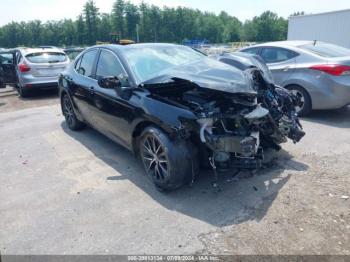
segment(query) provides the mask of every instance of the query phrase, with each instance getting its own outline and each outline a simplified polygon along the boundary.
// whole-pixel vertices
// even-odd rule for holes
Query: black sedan
[[[262,162],[264,149],[269,148],[280,149],[279,144],[286,141],[287,137],[296,142],[304,135],[295,112],[296,99],[288,91],[275,86],[259,67],[245,59],[246,66],[236,67],[234,63],[222,63],[220,58],[214,59],[188,47],[169,44],[133,44],[128,46],[114,45],[107,45],[91,47],[81,53],[59,79],[61,105],[68,127],[72,130],[79,130],[87,124],[93,127],[114,141],[124,146],[140,157],[147,172],[157,187],[164,190],[172,190],[194,180],[200,166],[212,168],[216,179],[219,171],[225,169],[258,169]],[[235,56],[224,59],[231,59],[235,60]]]

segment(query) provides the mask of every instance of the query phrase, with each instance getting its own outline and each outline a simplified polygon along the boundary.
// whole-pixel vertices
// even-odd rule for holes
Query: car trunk
[[[350,66],[350,56],[345,56],[347,57],[341,57],[327,58],[329,64],[337,64]]]
[[[61,72],[65,70],[66,66],[65,62],[64,64],[60,63],[61,64],[34,64],[36,65],[31,64],[30,66],[32,75],[36,77],[54,77],[58,76]]]

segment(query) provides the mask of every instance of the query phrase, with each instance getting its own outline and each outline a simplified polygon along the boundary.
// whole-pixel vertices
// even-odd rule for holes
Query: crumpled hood
[[[203,88],[211,89],[225,92],[234,93],[255,94],[257,93],[253,86],[250,76],[246,73],[223,63],[210,58],[205,58],[195,62],[170,68],[160,72],[160,75],[142,83],[139,85],[146,87],[150,87],[155,84],[159,85],[159,84],[172,82],[176,79],[180,79],[190,81]]]

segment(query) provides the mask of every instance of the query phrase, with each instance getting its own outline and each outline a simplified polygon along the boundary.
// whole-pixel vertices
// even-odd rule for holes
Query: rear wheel
[[[311,112],[312,108],[311,99],[309,95],[305,89],[301,87],[296,85],[292,85],[287,87],[291,92],[299,98],[299,104],[296,108],[296,112],[301,116],[305,116]]]
[[[62,98],[62,111],[65,118],[67,124],[69,128],[70,129],[74,131],[82,129],[84,127],[84,123],[77,119],[76,115],[75,114],[71,100],[67,94],[64,94]]]
[[[24,88],[23,87],[22,85],[18,84],[18,92],[20,97],[25,98],[29,96],[29,91]]]
[[[5,83],[2,79],[1,73],[0,75],[0,88],[6,88],[6,84]]]
[[[198,162],[195,151],[189,145],[185,140],[175,141],[170,140],[166,134],[158,128],[152,126],[146,128],[141,135],[139,146],[140,157],[143,163],[146,172],[151,178],[156,187],[161,190],[173,190],[182,186],[185,182],[189,182],[197,170]]]

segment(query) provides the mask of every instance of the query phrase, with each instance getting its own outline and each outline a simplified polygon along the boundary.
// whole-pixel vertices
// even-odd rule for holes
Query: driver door
[[[94,87],[94,94],[93,103],[94,107],[93,109],[94,123],[97,128],[98,129],[107,136],[119,143],[127,147],[129,146],[130,127],[130,123],[133,118],[134,112],[134,107],[127,101],[118,96],[116,90],[112,89],[102,88],[96,83]],[[101,49],[96,68],[96,78],[97,80],[104,77],[112,77],[125,78],[127,74],[116,54],[106,49]]]
[[[7,84],[8,85],[13,85],[15,84],[17,79],[16,68],[16,52],[14,51],[6,51],[4,52],[0,52],[0,88],[5,88]]]

